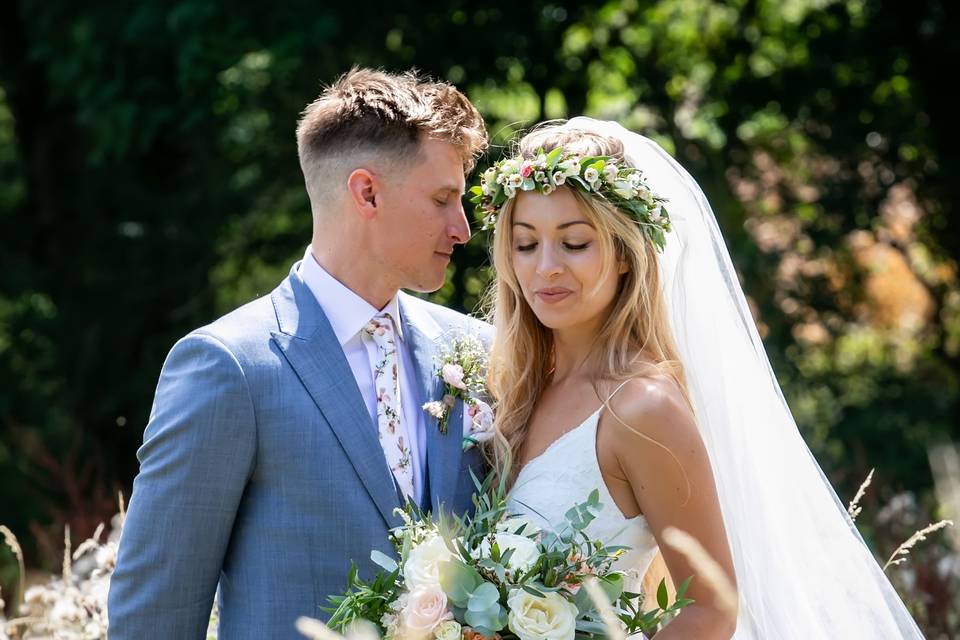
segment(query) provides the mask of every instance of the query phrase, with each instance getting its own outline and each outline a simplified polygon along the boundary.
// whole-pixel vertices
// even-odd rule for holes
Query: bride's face
[[[616,295],[619,277],[625,268],[609,268],[604,275],[604,267],[610,257],[604,254],[598,231],[583,213],[576,199],[568,189],[562,188],[547,196],[533,192],[519,193],[513,209],[512,232],[512,263],[524,297],[541,323],[553,330],[593,327],[604,319]]]

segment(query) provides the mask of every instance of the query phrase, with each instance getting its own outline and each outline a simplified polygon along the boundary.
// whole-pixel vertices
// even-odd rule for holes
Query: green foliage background
[[[934,517],[925,447],[936,440],[957,439],[960,422],[960,227],[954,203],[960,200],[960,141],[954,103],[946,97],[958,51],[957,10],[947,0],[731,0],[440,3],[368,2],[364,4],[193,0],[114,3],[14,0],[0,16],[0,520],[20,534],[32,563],[55,563],[65,521],[80,540],[115,509],[117,490],[128,492],[162,357],[180,335],[275,287],[309,242],[310,218],[292,137],[299,110],[353,63],[400,71],[414,66],[462,87],[483,112],[499,146],[534,120],[585,114],[615,119],[658,140],[697,176],[715,207],[777,372],[804,436],[846,500],[872,466],[878,469],[867,511],[905,489]],[[448,284],[433,297],[458,309],[474,309],[487,278],[484,237],[457,252]],[[888,543],[869,520],[861,526],[872,544]]]

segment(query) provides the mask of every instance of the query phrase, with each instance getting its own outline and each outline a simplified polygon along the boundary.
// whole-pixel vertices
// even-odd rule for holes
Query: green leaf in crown
[[[547,153],[541,149],[532,159],[520,156],[499,161],[482,173],[479,185],[470,188],[471,202],[475,204],[478,218],[482,220],[484,230],[493,228],[503,205],[521,191],[533,191],[547,196],[563,186],[603,198],[633,218],[658,250],[663,250],[665,242],[665,233],[671,230],[670,218],[664,204],[667,200],[653,192],[640,169],[623,164],[609,156],[582,156],[558,146]]]

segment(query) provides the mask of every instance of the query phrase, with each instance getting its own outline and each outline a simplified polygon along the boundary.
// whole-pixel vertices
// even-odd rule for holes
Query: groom
[[[444,435],[420,406],[443,395],[434,360],[451,336],[470,332],[488,339],[489,326],[398,291],[405,288],[428,293],[442,286],[453,249],[471,236],[461,203],[466,173],[486,144],[485,126],[474,106],[454,87],[416,77],[354,68],[307,107],[297,129],[298,152],[312,209],[313,236],[304,256],[271,294],[252,302],[179,340],[162,368],[151,415],[138,456],[140,462],[109,594],[110,640],[161,638],[204,639],[212,603],[219,584],[220,638],[299,638],[293,624],[299,616],[323,617],[328,595],[343,592],[351,560],[367,578],[377,570],[369,558],[373,548],[392,555],[386,532],[399,521],[393,512],[406,498],[435,511],[441,506],[461,512],[469,508],[473,485],[467,469],[481,465],[476,451],[461,454],[461,435],[453,427]],[[457,404],[450,425],[463,424],[463,407]]]

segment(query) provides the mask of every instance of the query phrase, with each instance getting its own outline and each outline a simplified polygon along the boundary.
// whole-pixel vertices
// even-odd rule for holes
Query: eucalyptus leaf
[[[390,572],[397,570],[398,566],[397,561],[378,550],[373,550],[371,553],[371,560],[379,566]]]

